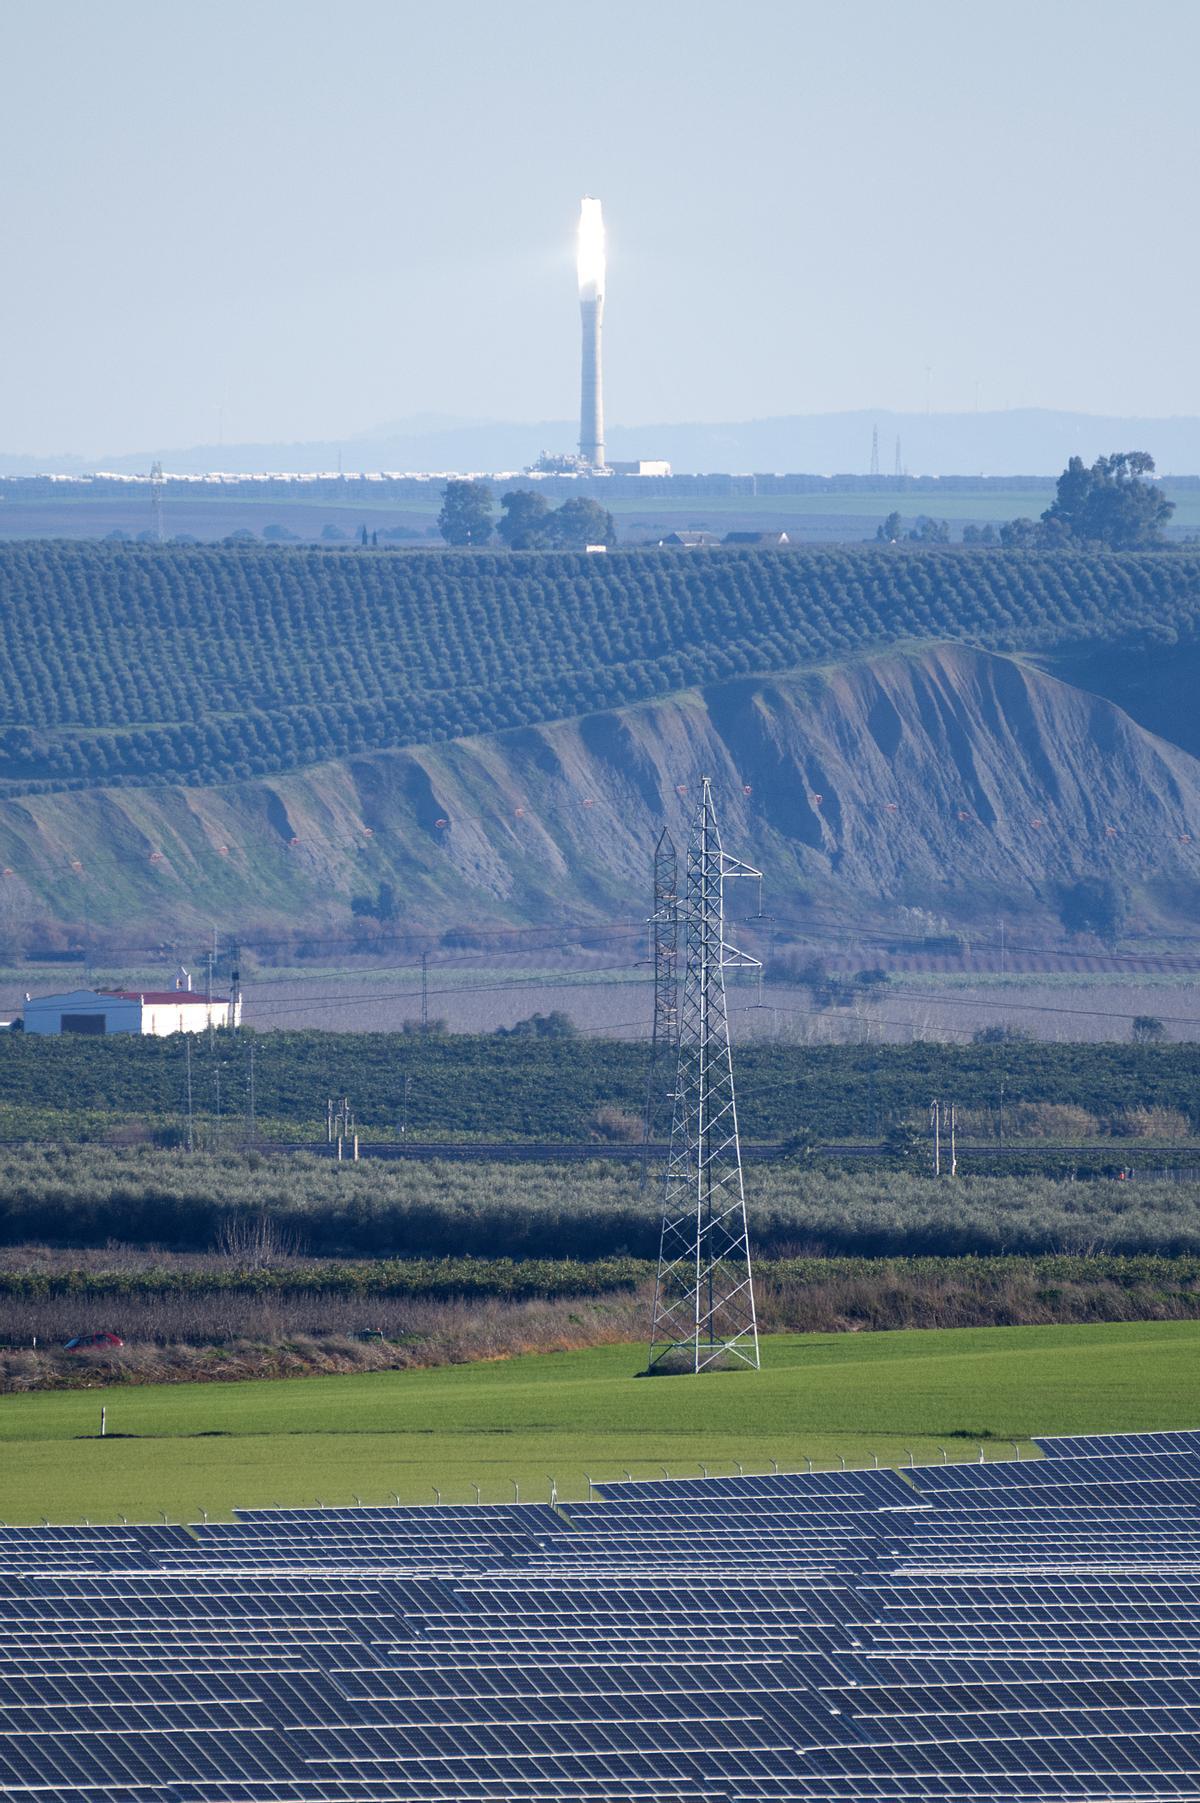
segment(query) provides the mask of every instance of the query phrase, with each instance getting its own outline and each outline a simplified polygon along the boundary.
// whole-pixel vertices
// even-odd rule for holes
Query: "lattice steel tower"
[[[682,922],[685,954],[675,1100],[648,1370],[680,1368],[697,1372],[732,1359],[759,1368],[759,1352],[723,972],[728,968],[758,968],[758,961],[728,945],[724,936],[723,884],[727,878],[762,874],[723,852],[712,803],[710,781],[706,779],[689,841]]]
[[[641,1187],[646,1188],[650,1145],[658,1140],[660,1127],[669,1125],[667,1072],[673,1067],[678,1045],[678,965],[679,919],[678,863],[675,842],[665,827],[657,842],[653,857],[653,907],[649,922],[654,990],[653,1015],[643,1127]]]

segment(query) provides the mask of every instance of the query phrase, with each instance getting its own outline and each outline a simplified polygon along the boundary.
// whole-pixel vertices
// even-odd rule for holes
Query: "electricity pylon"
[[[674,1108],[648,1369],[683,1368],[697,1373],[727,1359],[759,1368],[759,1352],[724,982],[725,968],[758,968],[758,962],[725,942],[723,886],[727,878],[762,874],[723,852],[712,803],[710,782],[707,778],[689,841],[682,922],[685,953]]]
[[[678,857],[671,834],[665,827],[657,842],[653,859],[653,911],[650,918],[654,995],[654,1006],[643,1125],[641,1188],[646,1188],[649,1163],[649,1146],[658,1139],[659,1127],[667,1121],[667,1072],[676,1053],[678,1041],[678,956],[679,922]]]

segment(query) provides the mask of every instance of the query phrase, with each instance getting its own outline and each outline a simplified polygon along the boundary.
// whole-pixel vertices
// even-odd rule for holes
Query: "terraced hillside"
[[[1186,912],[1200,877],[1200,761],[1144,727],[1189,744],[1190,686],[1131,683],[1138,664],[1170,657],[1177,673],[1199,664],[1200,558],[1184,551],[1103,557],[904,551],[493,556],[43,543],[0,546],[0,637],[10,672],[0,728],[0,894],[7,916],[168,928],[202,922],[338,922],[385,886],[414,924],[538,920],[566,908],[582,919],[629,910],[648,846],[664,823],[681,825],[700,774],[716,780],[729,833],[753,844],[778,885],[952,908],[959,893],[1029,900],[1084,874],[1115,874]],[[1140,719],[1047,674],[1013,652],[1119,682]]]
[[[397,909],[412,923],[540,920],[566,908],[581,920],[627,913],[639,898],[647,850],[665,821],[682,835],[700,775],[713,776],[730,842],[753,844],[787,913],[797,891],[887,897],[948,909],[970,892],[976,910],[990,897],[1036,897],[1084,873],[1109,873],[1185,896],[1200,879],[1200,761],[1146,732],[1115,707],[1009,658],[946,644],[802,675],[742,679],[580,719],[317,764],[271,778],[200,787],[93,787],[0,800],[0,853],[8,892],[69,921],[87,901],[93,921],[344,920],[352,901],[390,885]]]
[[[457,555],[192,547],[134,547],[48,541],[0,545],[0,646],[8,676],[0,738],[0,779],[8,784],[227,781],[375,750],[512,728],[622,706],[748,673],[781,672],[909,639],[955,638],[1001,649],[1042,650],[1116,642],[1196,641],[1200,556],[1179,552],[1096,556],[898,551],[886,548],[788,553],[728,551],[692,557],[643,550],[590,558],[572,555]]]

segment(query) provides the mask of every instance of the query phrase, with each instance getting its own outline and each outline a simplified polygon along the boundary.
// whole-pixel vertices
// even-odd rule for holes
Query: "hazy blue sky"
[[[571,238],[580,193],[602,196],[611,232],[606,337],[609,417],[617,421],[716,420],[869,406],[948,409],[1034,405],[1141,414],[1200,413],[1197,340],[1200,5],[1191,0],[1135,9],[1125,0],[792,0],[616,0],[416,5],[392,0],[0,0],[0,450],[103,452],[216,439],[236,440],[340,437],[423,412],[537,420],[575,413],[578,345]]]

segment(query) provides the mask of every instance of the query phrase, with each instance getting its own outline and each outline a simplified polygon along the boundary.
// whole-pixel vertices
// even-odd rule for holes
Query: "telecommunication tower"
[[[666,1123],[667,1073],[678,1047],[678,967],[679,919],[678,860],[675,843],[666,827],[657,841],[653,857],[653,910],[649,921],[654,990],[653,1015],[643,1127],[641,1187],[646,1188],[650,1145],[659,1139],[659,1129]]]
[[[876,477],[880,475],[879,444],[878,426],[873,428],[870,464],[870,475]]]
[[[758,962],[725,941],[723,885],[727,877],[762,877],[760,872],[723,852],[708,779],[703,780],[701,800],[689,839],[683,911],[684,969],[679,1024],[677,1076],[648,1370],[686,1369],[697,1373],[729,1359],[759,1368],[759,1353],[724,979],[727,968],[758,968]]]
[[[902,477],[904,473],[902,454],[901,440],[898,434],[895,441],[894,472],[895,477]]]

